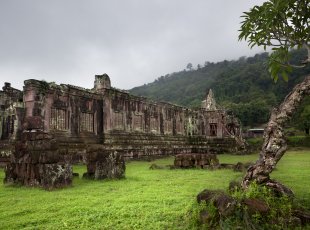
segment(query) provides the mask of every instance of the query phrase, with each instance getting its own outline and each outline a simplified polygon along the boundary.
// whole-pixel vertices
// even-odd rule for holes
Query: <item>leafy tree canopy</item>
[[[244,20],[242,23],[239,36],[239,40],[247,40],[250,47],[257,46],[263,46],[265,50],[270,46],[273,51],[270,56],[269,63],[269,71],[274,81],[278,81],[278,76],[281,75],[284,80],[288,81],[288,73],[291,72],[293,67],[303,67],[310,62],[310,30],[309,26],[310,22],[310,4],[309,0],[269,0],[262,5],[253,7],[249,12],[244,12],[243,16]],[[302,60],[298,63],[290,63],[289,49],[295,48],[299,49],[303,47],[307,48],[307,56],[305,60]]]
[[[191,70],[193,67],[192,63],[188,63],[186,67],[187,69]]]

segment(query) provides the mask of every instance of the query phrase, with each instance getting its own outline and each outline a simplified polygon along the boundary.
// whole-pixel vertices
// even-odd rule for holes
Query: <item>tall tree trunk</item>
[[[248,168],[247,172],[243,179],[242,184],[243,188],[247,188],[252,181],[255,181],[259,184],[265,184],[275,188],[275,187],[280,188],[280,190],[287,189],[279,183],[275,181],[270,180],[269,174],[272,172],[278,162],[286,151],[287,147],[286,139],[285,139],[283,127],[289,120],[300,104],[303,99],[306,95],[310,95],[310,75],[304,79],[304,81],[294,87],[292,91],[288,94],[282,103],[279,107],[273,110],[269,121],[267,126],[264,132],[264,142],[262,148],[260,152],[258,161],[252,166]]]

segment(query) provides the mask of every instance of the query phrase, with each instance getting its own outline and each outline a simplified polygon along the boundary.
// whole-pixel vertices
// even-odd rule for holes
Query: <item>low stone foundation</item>
[[[219,165],[219,161],[216,155],[215,154],[211,154],[205,153],[206,154],[198,153],[194,153],[190,154],[179,154],[175,156],[174,166],[180,168],[195,168],[193,167],[199,168],[203,168],[218,167]]]

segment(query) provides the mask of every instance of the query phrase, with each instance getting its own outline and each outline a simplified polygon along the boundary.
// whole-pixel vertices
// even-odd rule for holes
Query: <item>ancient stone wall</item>
[[[16,89],[11,87],[10,83],[5,83],[4,88],[3,86],[3,91],[0,91],[0,140],[3,140],[16,139],[17,136],[16,136],[19,130],[18,129],[20,126],[19,122],[21,122],[23,118],[24,114],[23,113],[23,95],[22,91]]]
[[[36,80],[26,80],[23,92],[23,101],[25,105],[25,118],[36,117],[43,121],[41,130],[54,136],[58,143],[61,151],[66,152],[68,159],[81,159],[86,153],[86,146],[93,144],[102,144],[107,150],[120,152],[126,157],[135,157],[155,155],[165,155],[197,151],[202,152],[210,149],[215,152],[236,151],[236,145],[231,135],[227,130],[228,124],[227,115],[224,110],[217,109],[212,92],[208,94],[202,109],[194,110],[168,103],[150,101],[143,97],[131,95],[127,92],[112,88],[110,78],[105,74],[103,75],[95,75],[94,89],[86,89],[70,85],[58,85]],[[208,102],[213,102],[211,107]],[[26,127],[20,128],[27,131]]]
[[[0,93],[0,165],[5,165],[9,160],[12,153],[14,149],[14,145],[15,141],[19,139],[20,137],[24,115],[23,100],[23,95],[22,91],[16,89],[11,87],[10,83],[6,83],[2,88],[3,89]]]
[[[185,135],[185,108],[171,104],[159,102],[157,103],[148,101],[144,98],[133,96],[125,92],[123,92],[113,89],[107,89],[104,96],[105,97],[104,112],[105,127],[104,132],[109,133],[117,131],[153,134],[170,135]]]
[[[67,142],[67,138],[82,138],[89,141],[90,139],[102,136],[103,130],[103,122],[102,107],[103,102],[102,95],[97,94],[81,88],[68,85],[56,85],[34,80],[25,80],[24,95],[24,99],[26,110],[26,117],[37,116],[41,117],[44,121],[44,131],[55,134]]]

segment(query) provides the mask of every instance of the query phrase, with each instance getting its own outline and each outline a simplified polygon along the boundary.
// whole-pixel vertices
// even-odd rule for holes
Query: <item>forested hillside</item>
[[[195,70],[190,69],[165,75],[160,77],[151,83],[131,89],[130,92],[136,95],[145,96],[154,100],[170,102],[190,107],[199,107],[208,89],[212,87],[217,103],[224,107],[231,109],[241,120],[244,126],[253,126],[265,123],[268,119],[271,108],[280,103],[288,92],[292,89],[292,87],[302,80],[305,75],[310,74],[310,67],[293,70],[287,83],[281,77],[276,84],[273,82],[267,70],[267,53],[258,54],[253,57],[242,57],[237,60],[214,63],[206,62],[203,67],[198,66]],[[306,56],[305,49],[301,51],[292,51],[291,55],[294,61],[298,62]]]

